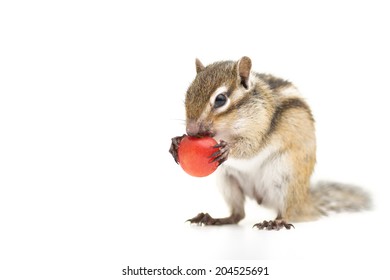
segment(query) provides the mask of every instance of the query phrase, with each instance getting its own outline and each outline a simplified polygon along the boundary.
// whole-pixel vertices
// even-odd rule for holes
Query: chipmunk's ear
[[[196,72],[198,73],[202,71],[205,67],[197,57],[195,61],[196,67]]]
[[[251,64],[251,60],[249,57],[243,56],[238,62],[237,67],[238,75],[240,80],[240,84],[246,88],[247,90],[249,87],[249,80],[252,63]]]

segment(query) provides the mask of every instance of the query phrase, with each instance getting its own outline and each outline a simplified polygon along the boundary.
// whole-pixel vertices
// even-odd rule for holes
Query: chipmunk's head
[[[240,107],[247,106],[254,84],[251,80],[251,60],[247,57],[242,57],[238,62],[228,61],[216,62],[206,67],[196,58],[196,67],[197,75],[187,91],[185,100],[186,114],[186,126],[187,134],[191,136],[210,136],[215,137],[218,141],[222,139],[227,141],[235,135],[239,134],[242,126],[244,118],[241,114]]]

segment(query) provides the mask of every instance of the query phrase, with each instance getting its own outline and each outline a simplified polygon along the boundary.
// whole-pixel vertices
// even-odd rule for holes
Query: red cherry
[[[211,155],[219,150],[213,147],[218,144],[213,138],[209,137],[204,137],[200,138],[196,137],[186,136],[181,140],[178,150],[178,157],[179,163],[182,168],[186,172],[190,175],[197,177],[204,177],[209,175],[214,172],[217,168],[219,164],[218,162],[212,162]]]

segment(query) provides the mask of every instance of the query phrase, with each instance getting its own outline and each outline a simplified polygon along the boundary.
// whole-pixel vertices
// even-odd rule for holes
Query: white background
[[[0,279],[124,279],[120,271],[128,265],[205,264],[219,260],[257,260],[256,265],[271,264],[274,276],[302,277],[375,276],[378,280],[385,270],[383,259],[388,258],[389,246],[388,236],[389,190],[388,168],[389,148],[388,123],[390,115],[388,108],[390,51],[389,34],[390,19],[386,2],[369,1],[141,1],[85,1],[1,1],[0,9]],[[373,195],[375,210],[365,213],[336,215],[316,222],[296,224],[296,230],[275,232],[259,231],[251,228],[254,223],[273,218],[274,213],[264,210],[248,200],[247,217],[239,225],[213,228],[191,226],[183,222],[202,211],[221,216],[229,214],[215,184],[213,175],[200,179],[187,176],[169,155],[170,138],[184,133],[184,93],[195,75],[194,61],[197,56],[205,64],[220,60],[236,60],[245,55],[252,58],[254,70],[283,77],[295,83],[311,106],[315,117],[318,141],[318,162],[313,180],[325,179],[361,185]],[[229,264],[246,264],[238,261]]]

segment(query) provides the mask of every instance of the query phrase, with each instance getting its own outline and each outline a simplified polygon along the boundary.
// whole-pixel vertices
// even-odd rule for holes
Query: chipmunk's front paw
[[[183,134],[182,136],[178,136],[171,139],[171,145],[169,151],[172,155],[174,159],[177,164],[179,163],[178,156],[178,148],[182,140],[186,135]]]
[[[230,149],[228,143],[225,141],[221,140],[220,143],[212,147],[214,148],[218,148],[219,150],[214,153],[209,157],[212,158],[211,162],[218,162],[219,164],[220,165],[228,159],[228,157]]]

